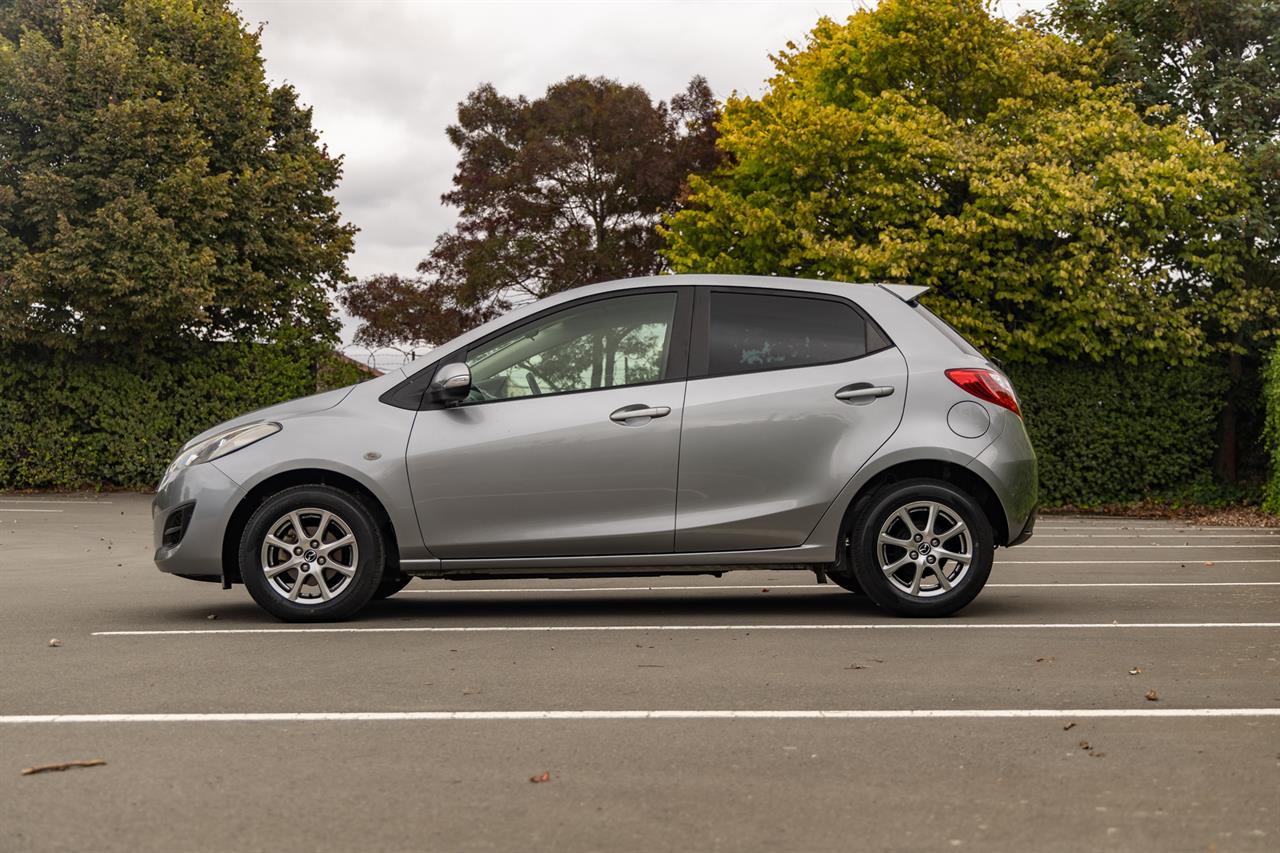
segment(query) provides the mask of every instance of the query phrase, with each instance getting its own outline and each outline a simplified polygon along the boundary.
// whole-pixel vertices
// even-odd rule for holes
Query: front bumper
[[[232,514],[243,495],[241,487],[210,462],[192,466],[183,470],[160,488],[152,502],[154,559],[160,571],[194,578],[217,579],[223,576],[222,553],[224,535]],[[170,517],[189,506],[190,515],[175,543],[177,520]],[[170,535],[166,542],[166,527]]]

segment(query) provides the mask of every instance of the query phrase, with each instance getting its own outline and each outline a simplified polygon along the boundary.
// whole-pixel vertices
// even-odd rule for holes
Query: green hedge
[[[39,352],[0,352],[0,479],[0,489],[153,487],[182,442],[213,424],[262,406],[361,380],[365,375],[352,363],[307,347],[206,344],[191,349],[184,358],[150,358],[123,365]],[[1201,500],[1216,494],[1211,475],[1217,413],[1228,384],[1224,370],[1212,367],[1053,364],[1008,367],[1022,400],[1026,421],[1040,460],[1042,504],[1090,506],[1150,498]],[[1269,363],[1270,441],[1277,467],[1267,499],[1280,510],[1280,356]]]
[[[1263,377],[1263,394],[1266,413],[1266,422],[1264,430],[1264,446],[1269,464],[1269,475],[1264,487],[1263,508],[1273,513],[1280,514],[1280,342],[1274,348],[1264,366]]]
[[[1039,460],[1041,503],[1047,506],[1070,504],[1083,507],[1140,500],[1145,498],[1203,500],[1216,494],[1212,473],[1218,413],[1229,384],[1225,370],[1214,366],[1174,367],[1163,365],[1090,365],[1067,363],[1032,366],[1006,366],[1023,405],[1025,420]]]
[[[180,359],[143,358],[125,364],[32,350],[0,351],[0,462],[0,489],[109,487],[152,488],[183,442],[216,423],[254,409],[366,378],[357,366],[313,347],[222,344],[195,345]]]

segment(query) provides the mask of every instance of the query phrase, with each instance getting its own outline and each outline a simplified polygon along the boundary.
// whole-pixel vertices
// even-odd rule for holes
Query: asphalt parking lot
[[[119,495],[0,497],[0,850],[845,850],[851,847],[911,850],[1275,850],[1280,843],[1280,529],[1191,528],[1160,521],[1047,517],[1030,543],[998,554],[992,582],[975,603],[952,620],[914,621],[885,617],[864,600],[798,572],[738,572],[715,578],[459,583],[418,581],[356,622],[312,627],[274,623],[243,592],[162,576],[150,562],[149,497]],[[106,765],[23,776],[23,767],[88,758]]]

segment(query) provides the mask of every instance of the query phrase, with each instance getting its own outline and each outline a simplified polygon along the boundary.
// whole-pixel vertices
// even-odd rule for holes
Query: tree
[[[340,159],[328,156],[293,88],[267,86],[256,32],[249,32],[225,0],[17,0],[0,9],[0,333],[0,342],[109,353],[171,345],[195,338],[334,338],[337,330],[326,292],[345,281],[354,228],[341,222],[332,193],[341,173]]]
[[[1100,83],[1090,52],[1030,26],[993,17],[981,0],[885,0],[873,11],[857,12],[844,23],[820,20],[803,49],[792,44],[775,59],[777,71],[762,98],[731,97],[719,126],[727,164],[708,177],[692,177],[688,207],[666,219],[667,255],[675,270],[805,276],[853,281],[908,281],[934,288],[928,303],[993,354],[1016,360],[1137,358],[1150,352],[1185,360],[1206,344],[1202,326],[1217,287],[1239,282],[1237,247],[1220,239],[1243,212],[1243,188],[1236,163],[1201,132],[1176,119],[1165,126],[1148,125],[1119,88]]]
[[[1274,331],[1280,322],[1280,1],[1259,0],[1058,0],[1048,16],[1053,27],[1092,46],[1101,55],[1104,79],[1124,85],[1152,123],[1166,125],[1184,116],[1238,159],[1250,189],[1249,208],[1229,238],[1243,247],[1242,272],[1236,284],[1220,282],[1220,308],[1208,333],[1213,340],[1226,342],[1228,370],[1236,386],[1228,397],[1220,417],[1219,475],[1235,480],[1238,409],[1257,405],[1245,399],[1257,390],[1245,375],[1245,360],[1260,368],[1263,338]]]
[[[521,302],[588,283],[660,272],[664,267],[654,223],[677,205],[687,174],[711,168],[719,157],[714,144],[716,105],[705,79],[697,77],[669,103],[654,103],[642,88],[602,78],[572,77],[553,85],[537,100],[505,97],[488,84],[476,88],[458,108],[458,122],[448,128],[448,137],[461,156],[445,203],[460,209],[457,227],[437,239],[429,256],[419,264],[417,279],[381,274],[343,291],[346,310],[362,320],[356,340],[374,345],[408,342],[439,343]]]

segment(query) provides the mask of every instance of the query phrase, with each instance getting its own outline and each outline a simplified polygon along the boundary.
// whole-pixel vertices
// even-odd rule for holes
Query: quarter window
[[[856,358],[868,353],[868,323],[861,313],[843,301],[777,295],[712,291],[710,305],[709,374],[717,375],[830,363]],[[884,339],[879,330],[872,327],[873,350],[882,348]]]
[[[659,381],[666,375],[677,297],[673,291],[622,296],[577,305],[515,329],[468,352],[466,362],[471,370],[473,387],[468,402],[481,402],[625,386]]]

